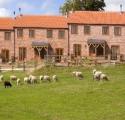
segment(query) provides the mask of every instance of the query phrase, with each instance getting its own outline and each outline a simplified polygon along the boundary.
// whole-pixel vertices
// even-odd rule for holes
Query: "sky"
[[[13,12],[15,11],[17,16],[19,13],[19,8],[21,8],[22,12],[22,14],[39,14],[54,15],[58,15],[59,13],[59,7],[63,4],[65,0],[0,0],[0,17],[13,16]],[[120,4],[124,5],[123,6],[123,10],[125,10],[125,0],[105,0],[106,6],[105,10],[108,11],[120,11]]]

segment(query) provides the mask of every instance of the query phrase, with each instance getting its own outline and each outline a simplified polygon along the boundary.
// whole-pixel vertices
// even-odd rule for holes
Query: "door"
[[[9,50],[5,49],[4,50],[3,49],[1,53],[2,57],[2,62],[5,63],[9,62]]]
[[[56,56],[57,54],[56,58],[56,62],[61,62],[61,58],[63,54],[63,49],[61,48],[57,48],[56,51]]]
[[[117,60],[118,59],[119,51],[119,46],[111,46],[111,60]]]

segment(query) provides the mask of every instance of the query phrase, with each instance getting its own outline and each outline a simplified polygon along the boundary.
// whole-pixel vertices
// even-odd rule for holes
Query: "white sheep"
[[[31,82],[31,84],[37,83],[37,77],[32,75],[31,76],[30,74],[29,79]]]
[[[17,79],[18,78],[14,75],[11,75],[10,78],[10,80],[16,81]]]
[[[58,80],[57,75],[53,75],[52,78],[53,81],[57,81]]]
[[[100,76],[100,80],[104,80],[108,81],[109,80],[107,76],[107,75],[102,73]]]
[[[83,75],[82,72],[78,71],[74,71],[73,73],[72,71],[72,75],[76,77],[76,78],[83,79]]]
[[[43,77],[43,80],[51,82],[50,76],[46,75]]]
[[[18,77],[17,82],[17,86],[19,86],[21,82],[21,81]]]
[[[30,82],[29,77],[24,77],[24,83],[31,83],[31,80]]]
[[[39,77],[40,81],[43,80],[44,76],[42,75]]]
[[[93,79],[98,80],[100,80],[100,75],[103,73],[100,71],[96,71],[96,69],[94,69],[93,72]]]
[[[2,75],[0,75],[0,82],[3,82],[4,78],[4,76]]]

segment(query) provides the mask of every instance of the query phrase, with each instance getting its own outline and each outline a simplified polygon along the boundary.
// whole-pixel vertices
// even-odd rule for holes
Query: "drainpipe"
[[[70,56],[70,39],[69,41],[70,37],[70,35],[69,31],[70,33],[69,26],[68,24],[68,56]]]
[[[16,58],[15,53],[15,49],[16,45],[15,44],[16,44],[15,35],[15,28],[14,30],[14,47],[13,45],[14,49],[14,63],[15,61],[15,56]]]

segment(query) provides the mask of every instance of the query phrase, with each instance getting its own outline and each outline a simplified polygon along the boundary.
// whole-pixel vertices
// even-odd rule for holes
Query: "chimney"
[[[19,15],[22,16],[22,13],[20,12],[22,12],[20,7],[19,9]]]
[[[123,9],[122,11],[123,7],[121,3],[120,5],[120,12],[122,15],[123,11]]]

